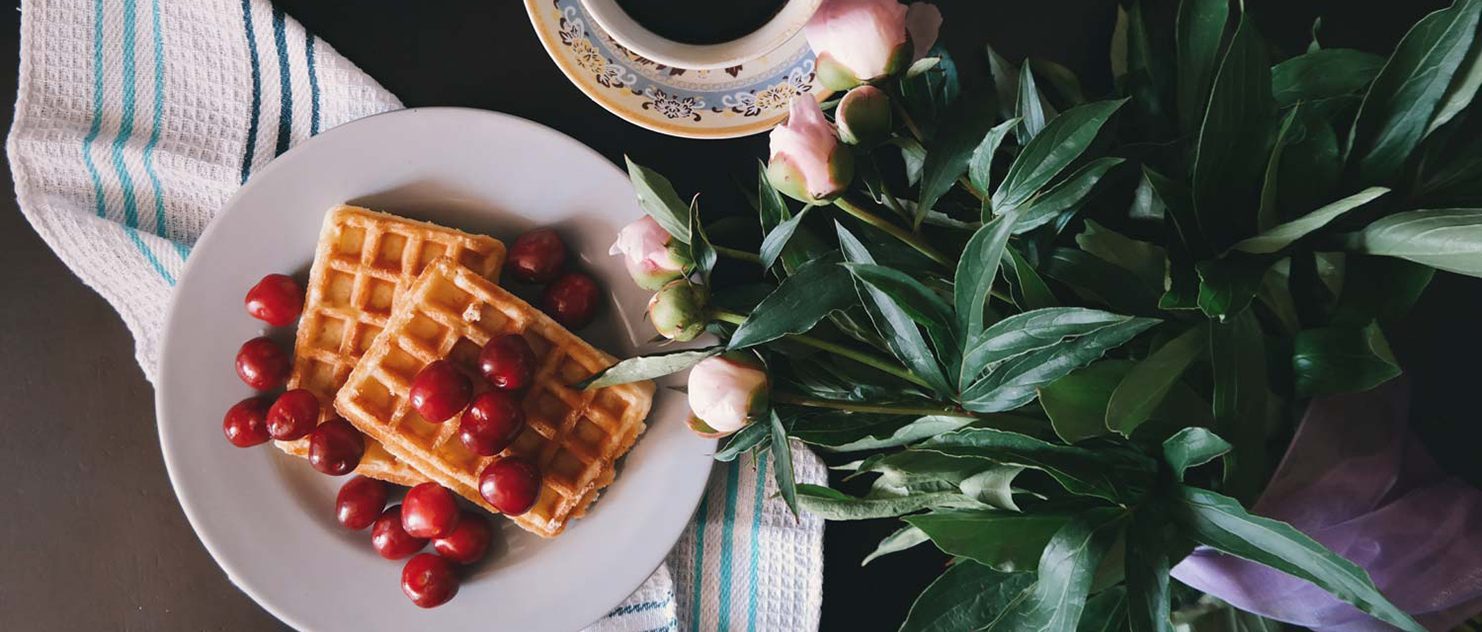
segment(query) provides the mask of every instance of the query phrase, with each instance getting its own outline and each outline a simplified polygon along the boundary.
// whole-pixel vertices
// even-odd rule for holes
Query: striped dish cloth
[[[235,189],[276,156],[325,129],[369,115],[402,107],[396,98],[266,0],[23,0],[18,103],[7,147],[21,211],[69,268],[115,307],[135,337],[137,359],[147,377],[155,379],[161,331],[172,288],[196,238]],[[677,630],[810,630],[816,628],[821,598],[821,522],[810,516],[795,520],[777,501],[767,462],[742,461],[717,465],[694,522],[663,565],[633,595],[591,628],[604,631]],[[798,481],[823,482],[824,467],[801,445],[794,451]]]

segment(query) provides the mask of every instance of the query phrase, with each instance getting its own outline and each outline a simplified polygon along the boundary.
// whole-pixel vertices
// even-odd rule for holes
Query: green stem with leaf
[[[761,259],[758,254],[743,250],[712,244],[712,248],[720,255],[737,260],[757,264],[761,264]]]
[[[773,402],[802,406],[864,413],[912,415],[926,416],[931,415],[977,419],[978,415],[958,409],[947,407],[911,406],[884,404],[872,404],[815,398],[811,398],[790,393],[772,392],[771,397]]]
[[[803,334],[787,335],[788,340],[845,358],[897,377],[922,387],[929,386],[925,381],[898,364],[887,359],[839,344],[819,339]],[[745,315],[718,309],[711,312],[712,319],[740,326],[747,319]]]
[[[916,141],[924,144],[924,136],[918,124],[901,103],[900,95],[894,95],[890,100],[894,110]],[[965,174],[958,179],[959,184],[981,202],[986,203],[989,198],[987,193],[979,190]]]
[[[941,253],[923,240],[920,235],[915,234],[873,213],[845,197],[839,197],[832,202],[835,206],[858,219],[887,233],[913,248],[935,262],[949,269],[954,268],[954,263]]]

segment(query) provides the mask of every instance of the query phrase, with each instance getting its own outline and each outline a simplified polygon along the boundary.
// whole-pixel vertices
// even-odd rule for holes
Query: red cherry
[[[250,447],[264,443],[270,439],[267,424],[267,418],[271,400],[266,397],[250,397],[239,402],[231,407],[224,416],[223,427],[226,438],[237,447]]]
[[[481,372],[491,385],[500,390],[518,390],[528,387],[532,381],[537,362],[535,355],[529,344],[521,335],[508,334],[491,339],[483,348],[479,358]]]
[[[395,505],[384,510],[372,525],[371,538],[373,548],[385,559],[395,560],[405,558],[422,549],[427,543],[427,539],[411,536],[403,527],[401,505]]]
[[[453,565],[447,560],[432,553],[422,553],[408,560],[402,571],[401,582],[402,591],[414,604],[422,608],[433,608],[447,602],[458,593],[459,583]]]
[[[317,423],[320,411],[320,405],[312,392],[304,389],[294,389],[286,392],[279,396],[268,412],[267,421],[268,433],[275,439],[282,441],[292,441],[306,436],[313,431]]]
[[[254,317],[275,326],[286,326],[292,324],[299,316],[302,311],[304,302],[304,290],[293,278],[280,274],[268,274],[250,289],[245,298],[246,311]]]
[[[562,276],[546,288],[542,298],[542,309],[558,322],[570,329],[578,329],[592,322],[598,307],[599,291],[594,279],[586,275],[578,272],[571,272]]]
[[[466,407],[472,397],[473,390],[471,381],[450,362],[446,360],[437,360],[424,367],[414,378],[409,395],[411,404],[424,419],[436,423],[440,423],[450,418]]]
[[[488,391],[477,396],[462,415],[459,426],[459,438],[470,451],[481,456],[492,456],[505,449],[516,437],[525,426],[525,416],[518,400],[511,393],[503,391]]]
[[[567,258],[567,248],[557,233],[548,227],[527,232],[518,237],[507,251],[506,268],[509,274],[522,281],[537,283],[546,283],[556,278],[563,268]]]
[[[266,337],[258,337],[248,341],[241,346],[236,356],[235,365],[239,378],[251,388],[262,391],[272,390],[281,387],[287,380],[291,367],[290,357],[275,342]]]
[[[519,457],[508,457],[491,463],[481,472],[479,480],[479,494],[496,509],[507,515],[520,515],[532,508],[538,499],[541,487],[541,473],[534,465]]]
[[[448,536],[431,540],[433,549],[441,556],[459,564],[471,564],[482,558],[489,548],[491,537],[491,529],[487,521],[480,514],[464,513],[454,531]]]
[[[453,493],[433,481],[417,485],[406,493],[402,507],[402,524],[407,533],[417,538],[432,538],[445,537],[452,533],[456,527],[459,517],[459,511]]]
[[[336,518],[341,525],[353,530],[360,530],[372,525],[381,514],[387,500],[388,492],[387,486],[384,482],[364,476],[356,476],[343,485],[337,495],[336,502]]]
[[[335,417],[317,426],[310,434],[309,461],[316,470],[329,475],[338,476],[350,473],[358,466],[365,449],[364,436],[344,418]]]

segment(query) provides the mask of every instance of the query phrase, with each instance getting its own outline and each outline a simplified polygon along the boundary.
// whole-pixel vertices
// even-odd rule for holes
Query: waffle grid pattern
[[[368,435],[382,442],[387,450],[435,480],[490,511],[495,511],[478,493],[478,474],[492,461],[516,454],[533,462],[543,474],[542,490],[533,510],[511,518],[522,527],[546,538],[560,534],[570,519],[580,517],[614,476],[615,461],[627,452],[643,429],[653,393],[652,383],[633,384],[583,391],[567,387],[612,364],[615,360],[576,337],[536,309],[446,257],[431,265],[398,305],[384,331],[356,367],[335,401],[338,411]],[[512,333],[524,336],[540,360],[532,387],[523,396],[527,427],[504,453],[486,458],[472,453],[457,438],[457,419],[438,424],[426,421],[411,408],[407,396],[415,375],[430,362],[446,357],[471,376],[478,388],[489,388],[477,372],[478,351],[493,337]]]
[[[321,423],[334,416],[333,399],[371,343],[386,325],[396,301],[431,262],[443,256],[451,257],[482,276],[498,275],[506,249],[498,240],[352,206],[339,206],[328,213],[319,239],[295,346],[294,365],[287,387],[309,389],[322,403]],[[414,485],[427,479],[414,468],[399,461],[372,440],[356,473],[404,485]],[[307,456],[307,438],[292,442],[277,442],[285,451],[298,456]]]

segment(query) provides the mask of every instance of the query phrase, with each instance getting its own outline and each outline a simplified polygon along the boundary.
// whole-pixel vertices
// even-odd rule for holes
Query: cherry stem
[[[902,379],[924,388],[929,386],[925,381],[900,365],[878,356],[842,345],[801,334],[787,335],[786,339],[857,362]],[[739,325],[746,321],[747,315],[717,309],[711,311],[711,316],[714,320]]]

